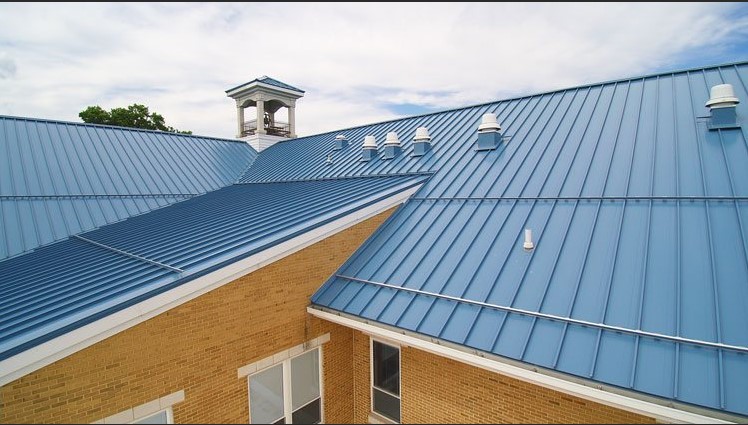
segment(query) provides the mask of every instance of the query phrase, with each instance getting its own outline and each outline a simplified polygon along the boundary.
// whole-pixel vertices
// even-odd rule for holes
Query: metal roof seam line
[[[125,251],[103,244],[94,241],[86,238],[79,235],[73,235],[73,237],[80,240],[94,245],[114,252],[122,255],[142,261],[171,271],[179,274],[183,274],[184,270],[162,263]]]
[[[388,288],[398,291],[403,291],[425,296],[484,307],[512,313],[541,318],[589,327],[623,333],[648,337],[681,343],[718,349],[734,351],[742,353],[748,353],[748,347],[732,345],[672,336],[639,330],[626,328],[581,320],[544,313],[530,311],[512,307],[503,306],[472,300],[465,299],[431,292],[399,286],[386,283],[378,282],[337,274],[335,276],[346,280]]]

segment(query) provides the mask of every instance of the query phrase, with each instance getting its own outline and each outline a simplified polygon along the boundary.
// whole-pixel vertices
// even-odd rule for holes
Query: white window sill
[[[371,424],[398,424],[398,422],[396,422],[379,414],[374,412],[370,412],[368,419],[368,423]]]

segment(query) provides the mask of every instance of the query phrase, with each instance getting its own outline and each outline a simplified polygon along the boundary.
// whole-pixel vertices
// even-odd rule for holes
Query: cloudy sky
[[[79,111],[92,104],[110,108],[141,102],[165,117],[168,125],[203,135],[233,137],[235,133],[235,106],[224,90],[265,74],[305,90],[307,95],[297,103],[297,133],[305,135],[393,118],[623,77],[748,59],[748,6],[740,4],[469,4],[465,3],[361,4],[206,3],[174,4],[117,3],[77,4],[1,3],[0,8],[0,114],[77,121]]]

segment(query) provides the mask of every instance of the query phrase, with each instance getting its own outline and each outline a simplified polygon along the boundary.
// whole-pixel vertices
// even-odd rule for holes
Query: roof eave
[[[744,423],[748,418],[743,416],[682,403],[675,400],[659,398],[562,373],[557,371],[487,353],[451,342],[369,320],[315,304],[307,307],[307,312],[319,318],[358,330],[372,336],[383,338],[402,345],[415,348],[527,382],[571,395],[672,423]]]

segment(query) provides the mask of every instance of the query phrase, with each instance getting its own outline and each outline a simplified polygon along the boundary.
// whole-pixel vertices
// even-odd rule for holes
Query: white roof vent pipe
[[[422,156],[426,154],[430,149],[431,145],[431,138],[428,129],[425,127],[417,127],[414,139],[414,147],[413,156]]]
[[[496,150],[502,140],[501,127],[494,113],[487,113],[482,116],[481,123],[478,128],[478,143],[477,150],[481,151],[486,150]]]
[[[341,150],[346,147],[348,146],[348,140],[345,135],[340,134],[335,137],[335,145],[333,150]]]
[[[710,91],[710,98],[705,105],[710,108],[711,114],[710,120],[707,127],[711,130],[721,129],[740,128],[740,123],[738,123],[736,106],[740,101],[735,95],[733,86],[730,84],[720,84],[712,87]]]
[[[333,161],[332,158],[332,154],[328,154],[326,161],[327,166],[328,165],[332,165]]]
[[[377,152],[377,145],[375,137],[371,135],[367,135],[364,139],[363,145],[362,158],[363,161],[369,161],[375,157]]]
[[[534,248],[534,244],[532,238],[532,230],[530,229],[525,229],[524,232],[524,241],[523,248],[528,251],[533,250]]]
[[[387,160],[392,159],[398,155],[401,150],[401,145],[400,141],[396,132],[388,132],[384,144],[384,148],[385,150],[383,159]]]

